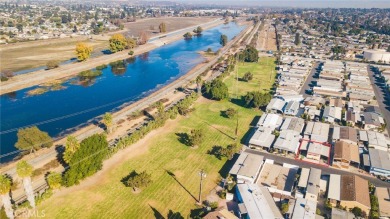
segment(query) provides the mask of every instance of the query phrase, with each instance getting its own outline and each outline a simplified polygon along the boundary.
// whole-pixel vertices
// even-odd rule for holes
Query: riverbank
[[[16,91],[41,84],[60,79],[75,77],[79,72],[95,68],[96,66],[105,64],[130,57],[128,54],[128,50],[113,54],[101,56],[96,58],[92,58],[84,62],[79,62],[61,66],[59,68],[48,70],[42,70],[12,77],[12,78],[4,82],[0,82],[1,87],[0,90],[0,95]],[[192,31],[193,27],[185,28],[165,34],[168,36],[162,38],[158,37],[144,45],[142,45],[134,49],[134,56],[148,52],[164,45],[172,43],[183,38],[183,33],[187,31]],[[223,23],[225,21],[219,19],[200,25],[204,29],[210,29]]]

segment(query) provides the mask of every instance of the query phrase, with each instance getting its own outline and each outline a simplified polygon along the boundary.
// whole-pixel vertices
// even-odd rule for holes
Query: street
[[[380,77],[375,77],[375,75],[379,75],[378,69],[372,66],[368,65],[367,67],[368,73],[372,86],[374,90],[376,99],[378,104],[387,125],[390,121],[390,95],[388,90]],[[387,132],[388,133],[390,133],[390,127],[389,125],[386,126]]]
[[[300,94],[305,98],[309,96],[311,96],[311,94],[306,91],[311,90],[312,84],[315,80],[316,81],[318,80],[314,77],[319,71],[318,66],[319,68],[320,62],[316,62],[313,66],[305,81],[304,85],[301,88]]]
[[[286,163],[299,166],[299,167],[304,168],[309,168],[313,167],[322,170],[322,174],[328,175],[329,174],[349,175],[353,175],[354,173],[340,169],[336,169],[331,167],[321,166],[323,165],[317,165],[313,163],[304,162],[302,161],[289,158],[280,156],[280,155],[271,154],[267,152],[263,152],[258,150],[248,149],[246,149],[245,152],[250,153],[256,154],[264,156],[264,159],[271,159],[280,164]],[[390,183],[382,181],[378,179],[371,176],[359,174],[359,176],[365,179],[366,179],[372,183],[376,186],[386,187],[390,187]]]

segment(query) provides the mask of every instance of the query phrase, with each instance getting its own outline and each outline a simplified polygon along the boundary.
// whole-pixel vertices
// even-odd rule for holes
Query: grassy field
[[[274,80],[276,73],[274,61],[276,60],[272,57],[260,57],[259,63],[240,63],[238,66],[238,77],[239,79],[237,83],[234,77],[229,77],[225,79],[225,83],[227,84],[230,89],[229,91],[231,96],[235,97],[236,90],[241,95],[243,95],[250,91],[260,91],[264,92],[269,90],[274,82]],[[248,82],[242,80],[242,78],[246,72],[251,72],[253,75],[253,79]]]
[[[186,218],[196,206],[194,197],[198,198],[199,184],[199,170],[204,169],[208,175],[204,181],[203,200],[214,187],[219,177],[225,177],[233,163],[220,160],[206,152],[214,146],[224,146],[233,143],[236,121],[221,116],[221,112],[230,107],[239,108],[239,139],[243,138],[247,132],[254,118],[260,115],[260,111],[244,108],[227,101],[217,102],[200,98],[195,105],[196,110],[187,117],[182,117],[168,123],[161,133],[155,135],[142,146],[149,148],[146,153],[131,159],[119,161],[114,169],[100,175],[98,180],[93,186],[68,193],[66,188],[62,191],[62,195],[56,195],[43,202],[37,210],[44,210],[47,218],[155,218],[168,217],[169,212],[180,212],[182,216]],[[133,194],[132,189],[125,187],[120,180],[133,170],[139,172],[145,170],[152,175],[153,183],[139,194]],[[188,132],[195,128],[203,128],[205,135],[205,142],[196,149],[191,148],[180,142],[180,133]],[[253,71],[256,78],[269,78],[270,71]],[[266,69],[263,61],[258,64],[245,64],[255,69]],[[254,85],[249,88],[240,88],[241,95],[252,89],[259,89]],[[226,81],[231,84],[234,79],[231,75]],[[177,181],[167,172],[172,172],[176,177]],[[274,62],[270,61],[268,65],[272,66]],[[262,88],[266,88],[263,84]]]

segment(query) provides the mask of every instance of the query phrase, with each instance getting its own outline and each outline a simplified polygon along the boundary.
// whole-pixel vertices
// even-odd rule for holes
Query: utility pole
[[[200,179],[200,188],[198,202],[201,206],[202,202],[201,197],[202,189],[202,182],[204,177],[205,179],[206,175],[206,174],[202,168],[200,172],[199,171]]]

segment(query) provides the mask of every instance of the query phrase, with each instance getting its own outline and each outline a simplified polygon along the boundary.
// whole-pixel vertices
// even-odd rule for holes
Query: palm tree
[[[200,96],[201,94],[202,80],[201,76],[199,76],[201,75],[197,76],[196,80],[197,86],[197,91]]]
[[[62,179],[62,177],[60,173],[54,172],[50,172],[46,179],[48,184],[51,189],[57,189],[61,187]]]
[[[110,133],[111,125],[112,127],[113,118],[111,113],[105,113],[103,117],[102,122],[106,127],[107,129],[107,133]]]
[[[25,161],[22,161],[18,163],[16,167],[16,171],[19,177],[21,177],[23,180],[24,189],[26,193],[27,199],[29,202],[31,207],[34,208],[35,208],[35,199],[33,190],[32,186],[31,177],[33,171],[33,167]]]
[[[0,193],[3,205],[5,209],[5,212],[8,218],[13,219],[14,217],[14,211],[12,207],[11,200],[11,198],[9,194],[11,186],[11,181],[8,177],[4,175],[0,175]]]

